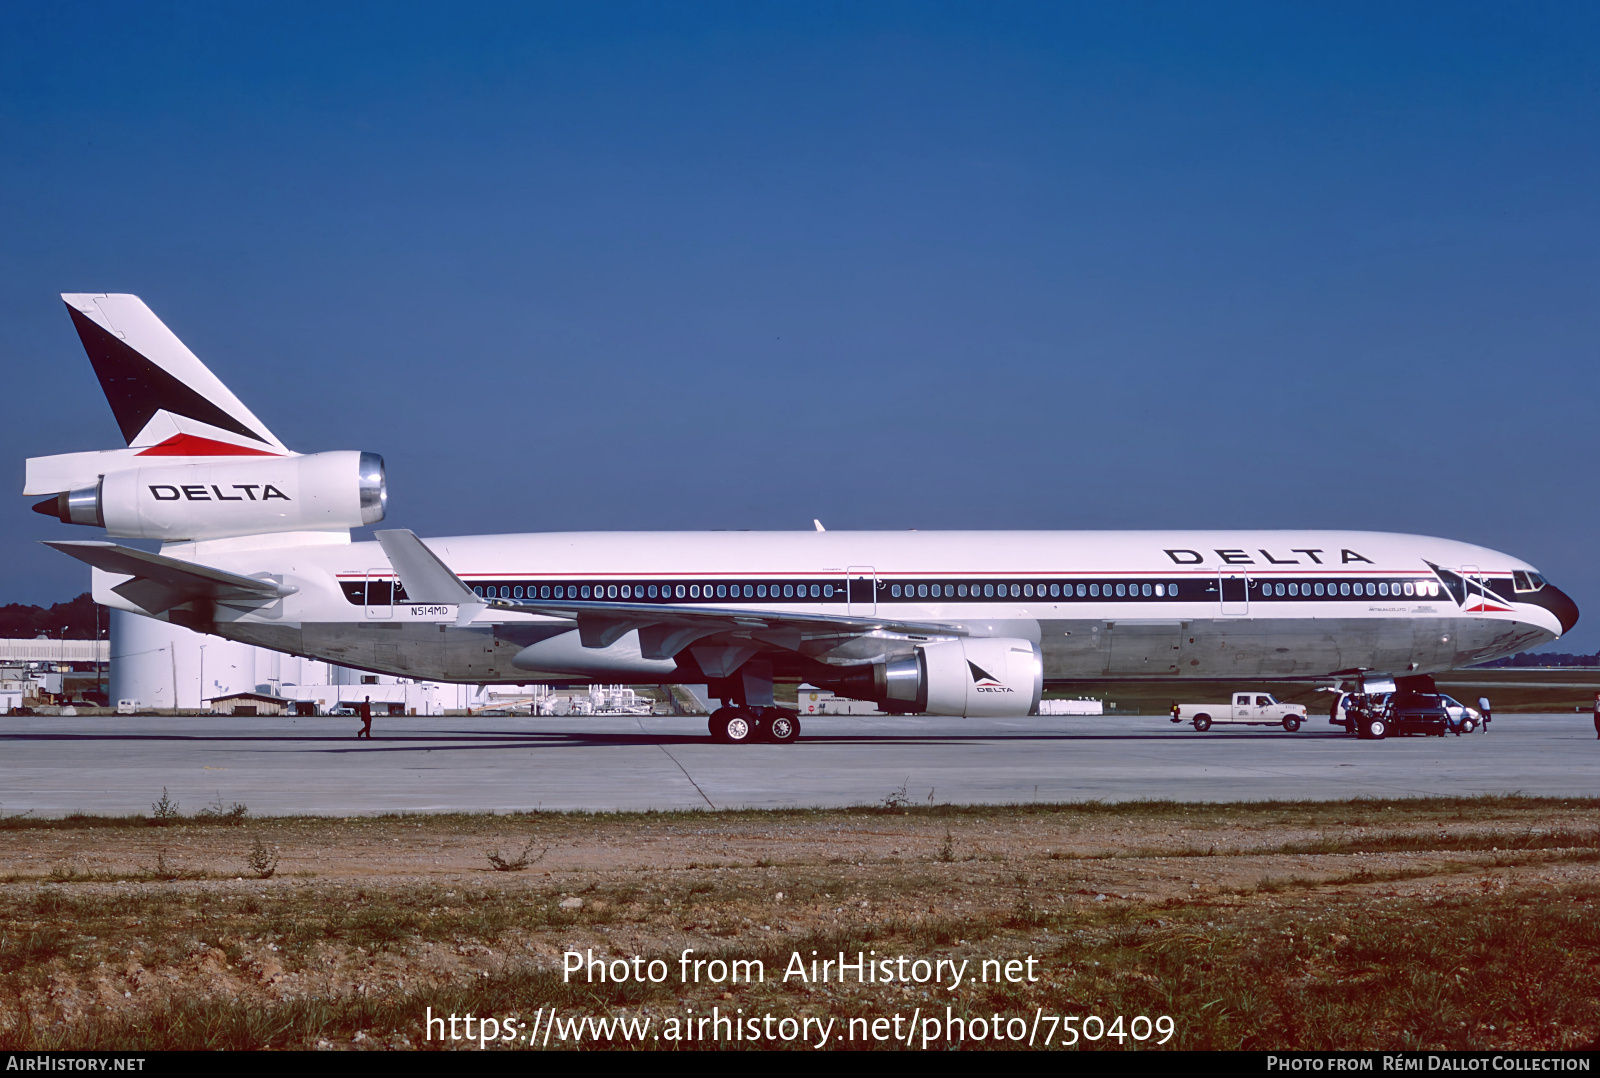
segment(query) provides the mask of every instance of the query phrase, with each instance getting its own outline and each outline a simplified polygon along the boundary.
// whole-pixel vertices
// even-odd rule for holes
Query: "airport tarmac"
[[[1600,788],[1600,748],[1588,713],[1497,717],[1488,734],[1361,741],[1315,720],[1298,733],[1251,727],[1196,732],[1163,716],[973,720],[947,718],[807,717],[798,744],[730,746],[709,743],[703,718],[376,718],[371,741],[352,737],[359,722],[348,718],[7,717],[0,720],[0,814],[146,813],[165,787],[187,815],[215,800],[244,803],[256,815],[580,809],[593,811],[873,804],[901,790],[912,803],[1001,803],[1162,798],[1207,801],[1501,794],[1592,797]]]

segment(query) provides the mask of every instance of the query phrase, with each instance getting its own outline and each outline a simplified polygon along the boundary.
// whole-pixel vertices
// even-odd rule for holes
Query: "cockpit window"
[[[1529,571],[1514,570],[1512,574],[1515,592],[1532,592],[1542,589],[1546,583],[1541,574]]]

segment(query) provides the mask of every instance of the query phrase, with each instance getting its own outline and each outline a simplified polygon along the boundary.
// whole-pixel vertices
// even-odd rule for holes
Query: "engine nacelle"
[[[921,646],[914,657],[876,666],[874,672],[879,703],[895,711],[969,717],[1019,717],[1036,712],[1043,689],[1043,664],[1040,646],[1028,640],[1012,638],[965,638]]]
[[[97,485],[66,492],[35,505],[34,510],[66,522],[103,527],[113,537],[160,539],[164,541],[201,540],[279,532],[344,530],[384,520],[387,496],[383,459],[375,453],[336,451],[308,455],[130,469],[106,474]]]

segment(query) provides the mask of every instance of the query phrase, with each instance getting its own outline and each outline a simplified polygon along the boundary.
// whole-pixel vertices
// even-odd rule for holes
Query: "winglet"
[[[457,624],[465,626],[489,605],[476,594],[410,530],[376,530],[374,537],[380,544],[405,588],[407,596],[414,602],[443,605],[459,605]]]

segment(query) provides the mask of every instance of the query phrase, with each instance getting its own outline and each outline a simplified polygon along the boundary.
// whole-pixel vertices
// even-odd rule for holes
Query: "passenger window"
[[[1052,583],[1049,587],[1049,593],[1052,598],[1059,597],[1059,584]]]
[[[1142,585],[1141,591],[1143,596],[1148,597],[1152,595],[1152,586],[1147,583]]]
[[[1091,584],[1089,587],[1089,592],[1091,597],[1099,597],[1099,584]]]
[[[1347,583],[1342,583],[1339,585],[1341,597],[1350,595],[1350,585]]]
[[[1086,587],[1083,583],[1076,585],[1076,593],[1077,597],[1084,597],[1086,593]]]
[[[1178,593],[1178,585],[1174,583],[1169,583],[1167,589],[1169,597],[1175,597]]]
[[[473,590],[476,595],[483,598],[483,588],[480,586],[474,586]]]
[[[1319,597],[1323,596],[1324,592],[1324,585],[1321,583],[1316,583],[1314,586],[1315,595]]]
[[[1118,597],[1125,597],[1125,585],[1120,583],[1116,585],[1116,593]]]
[[[927,597],[927,585],[923,584],[917,586],[917,591],[918,597]]]

